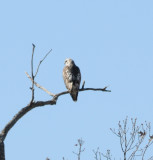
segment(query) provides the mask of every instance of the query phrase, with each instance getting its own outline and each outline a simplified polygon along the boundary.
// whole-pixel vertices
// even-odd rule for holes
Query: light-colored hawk
[[[71,96],[74,101],[77,101],[78,92],[80,85],[81,79],[81,75],[79,67],[77,67],[72,59],[66,59],[65,62],[65,66],[63,70],[63,77],[65,85],[69,92]]]

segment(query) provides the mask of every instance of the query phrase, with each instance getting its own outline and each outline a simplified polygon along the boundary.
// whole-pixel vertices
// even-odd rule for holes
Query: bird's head
[[[72,59],[68,58],[66,59],[64,64],[67,66],[71,67],[76,64],[74,62]]]

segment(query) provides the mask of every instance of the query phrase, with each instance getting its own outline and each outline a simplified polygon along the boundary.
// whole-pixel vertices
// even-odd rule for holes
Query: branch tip
[[[81,90],[82,89],[84,89],[85,84],[85,80],[84,79],[82,86]]]
[[[35,48],[35,44],[32,43],[33,48]]]

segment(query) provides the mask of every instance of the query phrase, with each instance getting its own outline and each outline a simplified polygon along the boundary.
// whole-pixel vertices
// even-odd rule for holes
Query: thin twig
[[[153,156],[152,156],[147,160],[153,160]]]
[[[39,68],[41,64],[49,54],[52,50],[52,48],[44,57],[41,61],[40,61],[38,66],[34,77],[36,77],[39,70]]]
[[[120,141],[120,143],[121,149],[124,155],[124,160],[131,160],[135,159],[136,156],[141,156],[142,160],[144,160],[144,156],[145,156],[147,150],[153,142],[150,141],[153,139],[149,139],[148,143],[143,147],[143,143],[147,134],[147,133],[149,129],[149,138],[150,136],[150,123],[145,125],[145,127],[142,123],[140,126],[137,126],[137,119],[131,119],[131,121],[132,127],[130,132],[127,131],[129,131],[128,126],[128,122],[127,124],[128,119],[127,116],[125,120],[123,120],[123,124],[119,123],[121,122],[119,120],[118,127],[118,132],[115,131],[115,129],[111,129],[111,130],[115,135],[119,137]],[[137,136],[138,140],[136,142],[136,138]],[[138,153],[142,152],[141,153],[141,154]]]
[[[106,154],[104,154],[102,153],[101,155],[108,160],[109,160],[113,159],[111,158],[112,156],[110,152],[110,150],[107,150]]]
[[[112,92],[110,90],[106,90],[106,87],[102,88],[89,88],[79,89],[79,92],[84,91],[92,90],[93,91],[99,91],[108,92]],[[54,96],[58,97],[62,95],[70,93],[68,91],[64,91],[64,92],[59,93]]]
[[[107,92],[111,92],[111,90],[107,90],[107,87],[103,87],[105,88],[89,88],[79,89],[79,91],[85,91],[89,90],[96,91],[100,91]]]
[[[32,84],[32,88],[31,86],[32,93],[32,95],[31,104],[34,100],[34,77],[35,79],[33,72],[33,59],[34,55],[35,45],[33,44],[32,43],[33,47],[32,51],[31,64],[31,70]]]
[[[35,46],[36,45],[32,44],[33,48],[32,47],[32,51],[31,64],[31,73],[32,79],[34,77],[33,74],[33,58],[34,54]]]
[[[101,160],[101,156],[102,154],[99,150],[99,146],[96,151],[94,149],[93,152],[95,156],[95,158],[94,156],[95,160]]]
[[[83,81],[82,88],[80,89],[84,89],[85,83],[85,81]]]

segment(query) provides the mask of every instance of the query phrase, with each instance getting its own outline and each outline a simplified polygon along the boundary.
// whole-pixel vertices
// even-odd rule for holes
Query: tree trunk
[[[0,142],[0,160],[5,160],[5,155],[4,142]]]

